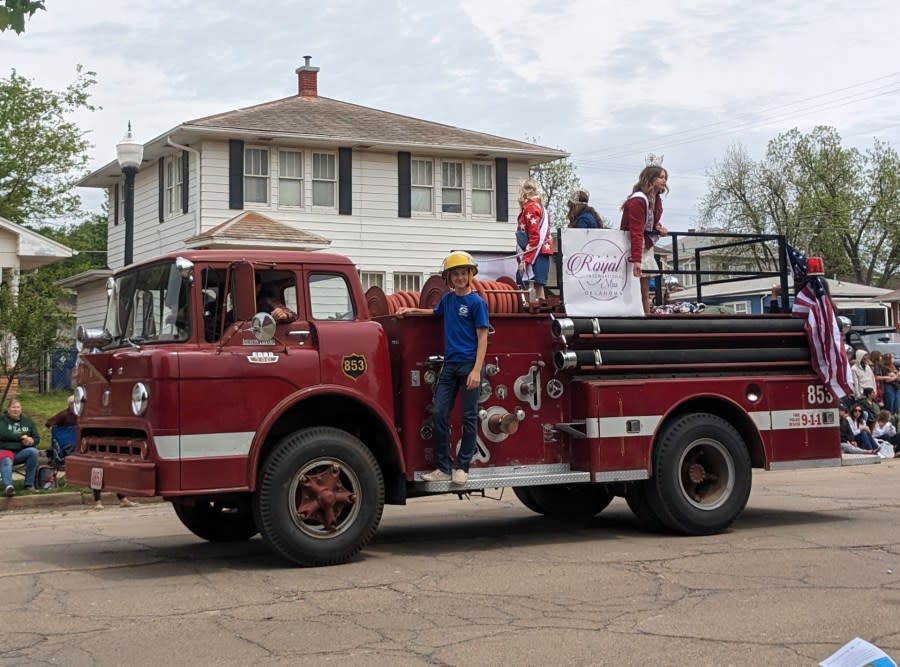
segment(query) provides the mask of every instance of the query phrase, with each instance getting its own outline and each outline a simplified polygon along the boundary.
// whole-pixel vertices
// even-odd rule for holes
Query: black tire
[[[179,502],[173,503],[175,513],[186,528],[199,537],[211,542],[227,542],[248,540],[256,535],[258,531],[252,516],[249,499],[245,501],[229,502],[197,498],[193,504]]]
[[[319,566],[343,563],[353,558],[373,537],[381,518],[384,505],[384,484],[381,471],[373,454],[361,441],[345,431],[328,427],[315,427],[295,432],[281,441],[267,458],[260,470],[254,510],[260,531],[268,544],[286,559],[303,566]]]
[[[681,416],[668,425],[658,440],[653,452],[653,474],[646,487],[648,504],[654,513],[669,529],[691,535],[707,535],[720,532],[728,528],[744,509],[751,491],[751,462],[746,446],[736,429],[724,419],[708,413],[697,413]]]
[[[608,488],[602,485],[592,484],[564,484],[527,487],[513,490],[524,505],[537,513],[550,516],[580,518],[591,517],[599,513],[609,505],[614,496]]]
[[[634,514],[642,528],[654,532],[666,532],[667,528],[653,510],[649,503],[647,495],[647,480],[630,483],[624,497],[628,506]]]
[[[543,512],[533,499],[530,493],[531,487],[513,487],[513,492],[521,503],[528,509],[539,514],[543,514]]]

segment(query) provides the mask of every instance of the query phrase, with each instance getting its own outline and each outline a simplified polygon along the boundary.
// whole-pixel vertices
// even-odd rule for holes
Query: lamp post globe
[[[117,160],[125,177],[124,192],[124,209],[125,231],[124,266],[133,263],[134,216],[134,189],[135,177],[143,158],[143,144],[135,140],[133,134],[130,121],[124,138],[116,146]]]

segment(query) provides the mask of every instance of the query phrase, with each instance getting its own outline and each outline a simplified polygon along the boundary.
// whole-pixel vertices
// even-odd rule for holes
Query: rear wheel
[[[713,534],[726,529],[744,509],[751,490],[751,461],[746,447],[740,435],[733,426],[720,417],[705,412],[681,416],[669,425],[662,434],[654,451],[654,474],[647,484],[647,500],[654,513],[667,527],[680,532],[695,535]]]
[[[594,484],[573,484],[571,485],[550,485],[518,488],[514,488],[514,492],[523,504],[536,513],[553,516],[578,517],[590,517],[596,515],[608,506],[614,496],[605,486]]]
[[[262,466],[257,490],[255,511],[260,531],[267,542],[282,556],[300,565],[313,566],[342,563],[354,557],[374,535],[382,514],[384,503],[384,485],[380,469],[371,451],[359,440],[345,431],[326,427],[316,427],[299,431],[282,440],[275,448]]]
[[[186,528],[199,537],[211,542],[243,541],[252,538],[258,531],[252,516],[249,500],[226,501],[198,498],[193,502],[180,502],[172,504],[176,514]]]

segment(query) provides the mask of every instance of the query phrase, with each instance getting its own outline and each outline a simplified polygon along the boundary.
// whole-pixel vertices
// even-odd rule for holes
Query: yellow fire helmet
[[[447,284],[450,285],[450,271],[455,268],[462,267],[467,267],[469,276],[469,285],[472,285],[474,278],[478,271],[477,263],[469,253],[462,251],[455,251],[447,255],[443,261],[441,274]]]

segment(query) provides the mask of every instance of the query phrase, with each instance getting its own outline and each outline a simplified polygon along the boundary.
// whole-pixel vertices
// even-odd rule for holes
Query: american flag
[[[795,297],[792,313],[795,317],[806,317],[805,327],[810,343],[812,364],[820,379],[838,399],[852,393],[852,375],[843,340],[823,278],[816,275],[808,278],[807,271],[807,258],[803,253],[788,245],[787,253],[794,275],[795,285],[803,285]]]

